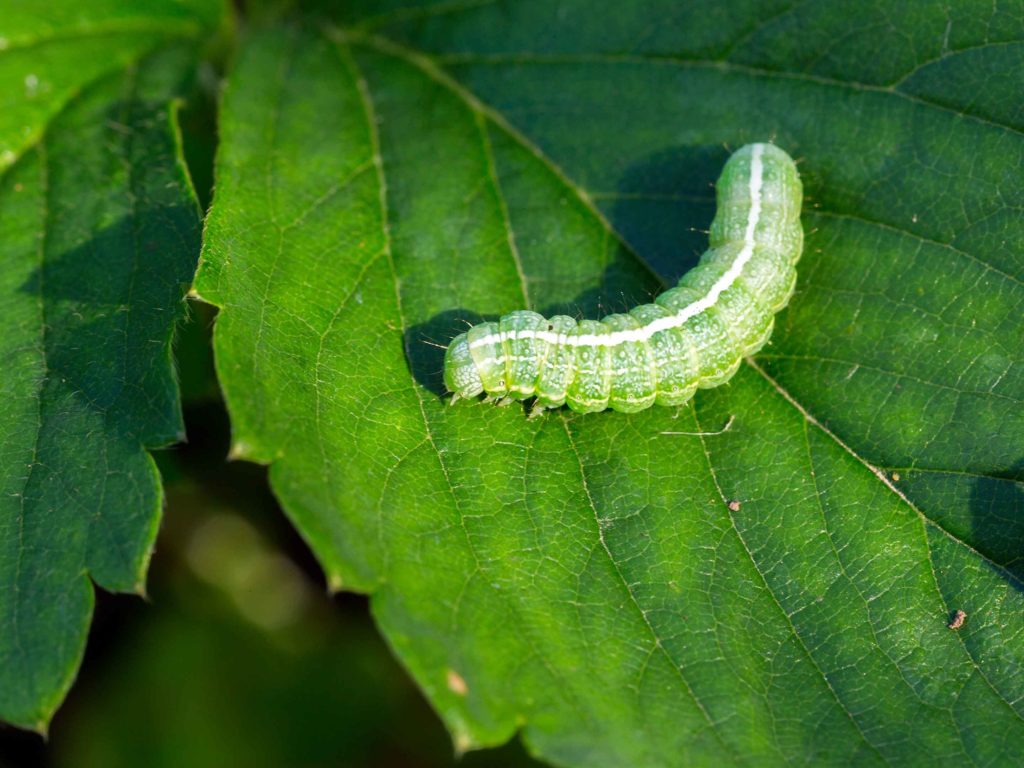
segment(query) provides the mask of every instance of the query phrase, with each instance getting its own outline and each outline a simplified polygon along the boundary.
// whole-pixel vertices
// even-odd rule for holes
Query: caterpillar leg
[[[549,408],[539,402],[535,402],[528,416],[528,420],[534,420],[538,418],[542,418],[549,409]]]

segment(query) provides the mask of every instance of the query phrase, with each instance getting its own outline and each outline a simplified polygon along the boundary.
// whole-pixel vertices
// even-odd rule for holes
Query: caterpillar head
[[[446,388],[455,395],[454,399],[463,398],[472,398],[482,393],[484,388],[470,351],[468,333],[462,333],[451,342],[446,350],[444,370],[444,380]]]

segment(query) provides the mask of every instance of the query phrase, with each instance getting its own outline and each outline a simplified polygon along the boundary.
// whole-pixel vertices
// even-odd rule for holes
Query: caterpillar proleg
[[[446,352],[444,378],[453,399],[472,398],[484,392],[495,398],[535,399],[538,408],[555,408],[566,404],[576,412],[595,412],[610,408],[624,412],[636,412],[655,404],[675,407],[689,400],[697,389],[722,385],[735,373],[743,357],[759,350],[771,336],[775,314],[786,305],[794,289],[803,240],[800,216],[803,189],[793,159],[772,144],[757,143],[742,147],[728,159],[717,183],[717,212],[710,231],[709,248],[676,287],[659,295],[654,302],[597,321],[558,316],[547,319],[532,311],[515,311],[494,322],[481,323],[453,339]]]

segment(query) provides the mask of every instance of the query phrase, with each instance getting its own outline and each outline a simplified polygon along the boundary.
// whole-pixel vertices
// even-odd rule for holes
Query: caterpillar
[[[803,232],[800,222],[802,186],[796,166],[787,153],[771,144],[757,143],[744,146],[729,157],[716,184],[717,211],[709,235],[709,249],[675,287],[660,294],[653,302],[597,321],[558,316],[547,319],[533,311],[513,311],[495,322],[480,323],[451,341],[445,355],[444,380],[453,402],[485,393],[494,398],[522,400],[535,397],[537,409],[567,407],[582,414],[611,409],[633,413],[654,405],[677,406],[689,400],[698,388],[719,387],[734,375],[743,357],[759,350],[773,333],[774,315],[788,303],[796,282],[796,264],[802,252]]]

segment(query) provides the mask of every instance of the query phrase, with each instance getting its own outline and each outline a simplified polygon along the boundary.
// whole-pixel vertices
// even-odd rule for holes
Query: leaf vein
[[[743,762],[731,744],[726,742],[711,715],[692,687],[679,664],[674,660],[640,604],[631,586],[626,580],[618,563],[606,542],[597,507],[590,490],[585,466],[564,414],[560,414],[559,418],[579,468],[581,483],[585,495],[594,517],[595,527],[599,544],[630,601],[653,640],[655,648],[660,651],[679,678],[684,688],[714,733],[716,740],[734,756],[737,761]]]
[[[723,506],[727,511],[732,529],[766,592],[788,625],[793,636],[811,665],[820,677],[841,710],[848,718],[863,742],[877,754],[884,763],[889,764],[888,760],[867,736],[854,714],[845,704],[826,673],[820,666],[794,624],[792,615],[788,613],[769,584],[765,574],[761,571],[753,552],[736,523],[735,517],[729,505],[729,501],[722,490],[704,435],[705,430],[701,425],[692,401],[689,405],[697,428],[696,432],[706,461],[709,475],[717,491]]]
[[[987,563],[1020,590],[1024,591],[1024,582],[1006,568],[988,557],[924,514],[891,480],[886,474],[862,457],[817,419],[751,358],[745,358],[745,362],[762,376],[775,390],[780,396],[800,413],[805,420],[813,425],[832,440],[849,455],[873,474],[894,494],[918,516],[924,526],[931,526],[978,558]],[[1000,702],[1002,702],[1017,719],[1024,723],[1024,717],[1013,705],[995,686],[982,669],[980,663],[962,639],[958,637],[965,653],[980,676]],[[929,544],[929,562],[936,591],[941,602],[945,602],[938,584],[934,561]]]

